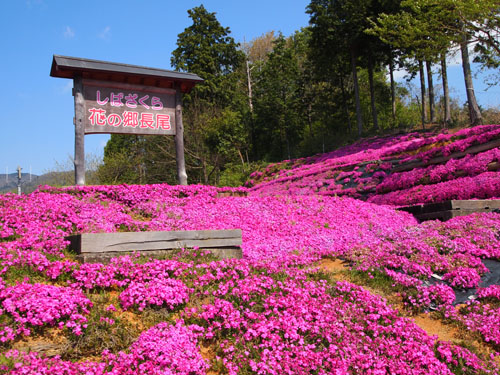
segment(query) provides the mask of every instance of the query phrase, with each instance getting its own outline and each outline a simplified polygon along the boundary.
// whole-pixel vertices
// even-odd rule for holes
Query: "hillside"
[[[482,213],[420,224],[411,215],[388,206],[349,197],[353,194],[370,201],[391,193],[376,191],[375,179],[388,182],[395,176],[435,167],[424,163],[465,152],[472,156],[443,160],[440,165],[475,158],[496,148],[472,153],[471,149],[497,142],[498,125],[445,134],[414,134],[372,139],[326,154],[271,166],[265,173],[254,175],[254,188],[219,188],[208,186],[130,185],[53,188],[46,185],[28,195],[0,194],[0,374],[136,374],[399,374],[496,374],[500,372],[500,282],[494,269],[500,269],[500,213]],[[242,229],[242,259],[217,260],[203,249],[179,249],[155,260],[146,254],[134,254],[113,258],[109,264],[78,263],[65,236],[78,233]],[[464,169],[469,175],[453,178],[485,181],[497,171],[484,171],[499,160],[488,156]],[[439,182],[425,185],[441,198]],[[407,171],[396,171],[403,166],[413,166]]]
[[[246,185],[254,193],[264,195],[282,194],[305,195],[313,193],[330,196],[348,196],[380,204],[387,204],[399,206],[420,203],[440,202],[452,199],[464,199],[500,197],[500,125],[486,125],[460,130],[456,132],[426,133],[415,133],[366,139],[326,154],[269,165],[265,170],[254,172]]]
[[[53,176],[58,173],[63,174],[67,172],[51,172],[40,175],[31,174],[27,173],[22,173],[21,183],[21,187],[22,193],[30,193],[37,189],[38,185],[44,185],[56,181],[57,177]],[[18,182],[17,177],[17,173],[12,173],[7,175],[5,174],[0,174],[0,193],[17,193],[17,186]],[[68,172],[72,174],[74,172]]]
[[[18,182],[17,173],[11,173],[9,174],[0,174],[0,193],[17,192],[17,186]],[[34,184],[38,181],[39,176],[32,174],[31,177],[29,173],[22,173],[21,184],[23,188],[34,186],[39,186]],[[35,189],[31,189],[30,192],[34,190]]]

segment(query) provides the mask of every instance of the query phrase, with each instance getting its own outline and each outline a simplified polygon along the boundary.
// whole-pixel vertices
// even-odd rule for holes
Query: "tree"
[[[479,4],[473,2],[470,6],[475,8],[477,13],[482,14],[486,8],[489,12],[483,17],[474,17],[477,19],[473,22],[469,23],[468,27],[472,29],[475,33],[477,42],[475,46],[475,51],[477,55],[473,61],[481,63],[486,68],[496,69],[500,68],[500,5],[497,0],[493,0],[489,1],[483,1]],[[491,84],[498,84],[500,81],[500,74],[495,75],[496,80]]]
[[[312,74],[319,91],[316,105],[319,119],[327,126],[332,126],[331,122],[332,106],[335,101],[336,89],[339,88],[341,96],[339,101],[342,105],[343,123],[347,124],[349,135],[352,131],[349,104],[354,103],[356,110],[355,114],[358,131],[362,126],[362,116],[359,92],[359,83],[357,79],[357,71],[352,69],[352,56],[345,41],[336,34],[329,31],[331,21],[326,2],[311,2],[308,8],[308,12],[311,16],[310,21],[310,31],[308,57],[310,61]],[[354,92],[354,98],[350,97],[351,85]],[[326,112],[331,116],[323,116]]]
[[[176,70],[194,73],[205,79],[203,83],[196,86],[186,100],[188,106],[192,96],[199,100],[203,100],[209,104],[222,106],[231,101],[231,94],[236,82],[233,74],[242,63],[244,59],[243,53],[238,49],[238,45],[230,35],[230,29],[220,25],[214,13],[208,12],[202,5],[187,11],[193,23],[178,35],[177,48],[172,52],[171,64]]]
[[[104,153],[103,164],[98,168],[97,173],[99,179],[101,183],[109,184],[130,183],[146,183],[145,156],[145,149],[146,137],[142,136],[132,135],[112,134],[104,149]]]
[[[261,71],[257,76],[257,83],[255,93],[255,109],[258,120],[256,125],[257,129],[257,142],[262,146],[263,156],[272,160],[280,160],[297,156],[296,147],[300,140],[302,128],[298,108],[298,89],[299,69],[296,51],[291,40],[287,40],[281,33],[275,40],[273,50],[268,55],[268,59]]]
[[[416,13],[423,10],[416,5],[417,10],[413,10],[414,4],[410,4],[406,1],[401,1],[398,11],[389,14],[382,13],[373,21],[372,26],[367,32],[377,36],[393,48],[398,49],[406,60],[405,66],[412,66],[411,60],[415,60],[418,65],[418,73],[420,78],[421,94],[421,108],[422,125],[425,129],[425,124],[427,120],[426,87],[424,73],[424,63],[427,70],[430,118],[431,122],[435,122],[434,93],[431,64],[439,58],[436,57],[445,52],[449,44],[449,38],[437,38],[433,29],[433,25],[417,17]],[[411,67],[411,76],[415,76],[415,70]]]
[[[368,71],[368,77],[370,97],[370,109],[374,131],[379,130],[375,90],[374,74],[379,71],[381,66],[389,61],[394,54],[390,47],[385,44],[376,36],[365,32],[371,25],[370,20],[377,17],[381,12],[393,13],[399,8],[399,0],[312,0],[307,9],[310,15],[311,35],[311,56],[315,66],[339,65],[337,60],[349,61],[353,86],[358,136],[363,133],[363,121],[358,74],[358,68],[365,67]]]
[[[332,63],[340,56],[336,51],[343,50],[349,52],[349,59],[351,66],[355,101],[358,136],[361,136],[363,129],[363,124],[361,106],[359,92],[359,85],[357,73],[357,62],[361,45],[361,41],[365,27],[368,21],[367,18],[368,7],[370,2],[361,0],[312,0],[307,9],[307,13],[310,14],[311,36],[311,49],[317,51],[313,56],[316,64]],[[317,55],[322,53],[322,57]]]
[[[441,5],[448,9],[451,14],[455,17],[455,22],[439,24],[450,32],[457,35],[465,34],[469,37],[469,41],[475,44],[476,52],[480,53],[479,62],[488,64],[492,67],[498,67],[500,63],[500,3],[496,0],[463,0],[457,1],[447,0]]]
[[[244,79],[241,69],[244,54],[238,49],[238,45],[230,35],[230,30],[221,26],[213,13],[208,12],[202,5],[187,11],[193,23],[178,35],[177,47],[172,54],[171,63],[174,68],[180,71],[195,73],[204,78],[204,82],[196,86],[189,94],[185,94],[183,113],[186,168],[191,182],[216,183],[219,172],[225,163],[242,160],[238,154],[247,152],[235,139],[244,138],[246,133],[239,133],[245,122],[231,129],[232,133],[226,133],[223,129],[228,129],[227,123],[223,121],[224,116],[235,111],[239,120],[245,111],[244,93],[240,87]],[[106,147],[103,167],[99,170],[109,183],[156,183],[161,182],[176,183],[175,147],[173,138],[168,136],[151,136],[143,137],[119,135],[113,135]],[[223,144],[232,149],[223,152],[221,147],[212,145]]]
[[[498,15],[500,7],[497,0],[420,0],[412,1],[406,0],[401,3],[402,11],[395,15],[382,15],[377,19],[377,24],[373,29],[376,33],[388,42],[411,50],[425,59],[444,54],[451,42],[460,46],[465,83],[468,97],[468,102],[471,125],[481,124],[481,114],[474,93],[469,58],[468,46],[471,42],[475,41],[496,51],[500,44],[492,35],[498,32]],[[444,60],[441,56],[441,63],[444,68]],[[442,79],[446,78],[445,72]]]
[[[256,140],[255,123],[254,115],[253,96],[254,76],[260,73],[265,63],[267,62],[268,54],[272,51],[276,37],[273,30],[253,39],[248,43],[243,43],[242,48],[245,55],[245,69],[247,84],[247,89],[249,113],[249,134],[252,146],[253,159],[255,159],[259,152],[258,148],[258,144]]]
[[[195,73],[204,79],[203,83],[196,86],[184,99],[185,144],[187,156],[187,168],[191,170],[194,180],[207,184],[211,181],[216,183],[218,172],[226,160],[222,156],[219,148],[210,148],[215,143],[222,143],[224,139],[214,141],[214,135],[223,136],[224,132],[212,128],[218,124],[223,127],[224,121],[217,120],[227,111],[232,109],[238,111],[241,107],[246,105],[242,98],[244,94],[239,88],[245,77],[241,68],[244,60],[244,55],[239,46],[230,35],[230,30],[219,23],[214,13],[210,13],[202,5],[188,11],[189,16],[192,20],[192,25],[188,27],[178,35],[177,48],[172,52],[171,64],[177,70]]]

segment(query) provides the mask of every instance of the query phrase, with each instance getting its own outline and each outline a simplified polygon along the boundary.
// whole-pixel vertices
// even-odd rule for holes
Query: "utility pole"
[[[18,183],[17,185],[18,195],[21,195],[21,180],[22,176],[21,171],[22,169],[19,165],[17,169],[18,175]]]
[[[6,166],[6,183],[8,183],[8,166]]]

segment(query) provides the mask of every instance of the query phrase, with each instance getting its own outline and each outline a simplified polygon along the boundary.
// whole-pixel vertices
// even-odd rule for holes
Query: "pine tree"
[[[171,64],[176,70],[194,73],[205,79],[203,83],[196,86],[189,95],[185,95],[184,102],[185,144],[187,156],[187,167],[192,182],[211,183],[217,183],[219,173],[226,163],[239,159],[241,149],[234,149],[240,142],[227,142],[227,139],[238,139],[245,138],[247,133],[246,129],[238,126],[228,128],[224,117],[231,113],[236,115],[230,118],[239,118],[236,114],[246,103],[243,92],[239,88],[239,84],[244,80],[243,69],[244,55],[239,46],[230,35],[230,29],[221,25],[217,19],[215,13],[208,12],[203,5],[187,11],[193,23],[178,35],[177,48],[172,52]],[[220,144],[225,144],[231,150],[222,150]],[[222,128],[231,130],[233,134],[226,134]]]
[[[208,12],[203,5],[187,11],[193,23],[178,35],[177,48],[172,52],[171,64],[176,70],[193,73],[198,75],[205,80],[203,84],[197,85],[188,100],[193,97],[215,105],[226,105],[231,99],[232,92],[236,83],[235,77],[233,74],[244,61],[244,55],[238,48],[239,46],[230,35],[230,29],[221,25],[217,19],[215,13]]]

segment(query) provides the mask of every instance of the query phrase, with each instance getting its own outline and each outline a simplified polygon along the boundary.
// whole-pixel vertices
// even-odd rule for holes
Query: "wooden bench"
[[[70,249],[78,254],[77,259],[82,262],[90,263],[99,262],[107,262],[110,258],[136,252],[148,256],[160,256],[169,251],[176,249],[197,247],[201,249],[208,250],[219,259],[234,258],[242,258],[242,251],[240,246],[242,242],[242,232],[240,228],[230,230],[214,230],[178,231],[131,232],[101,233],[84,233],[66,237],[70,242]]]
[[[500,209],[500,200],[490,199],[492,200],[453,200],[437,203],[424,204],[401,207],[398,210],[406,211],[414,215],[417,220],[422,221],[438,219],[438,220],[445,221],[458,216],[463,216],[478,212],[491,212],[496,209]]]
[[[246,197],[248,196],[248,192],[244,191],[222,191],[217,193],[217,198],[228,197]]]

